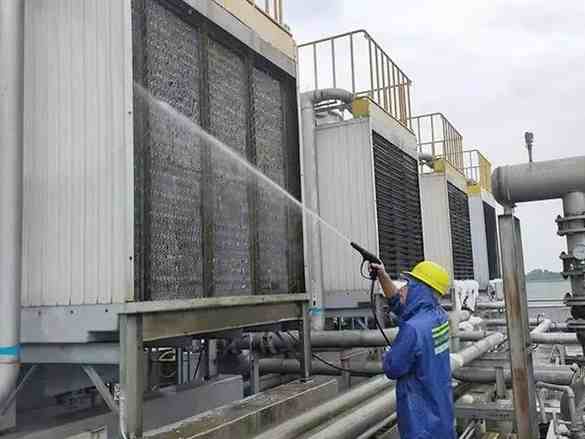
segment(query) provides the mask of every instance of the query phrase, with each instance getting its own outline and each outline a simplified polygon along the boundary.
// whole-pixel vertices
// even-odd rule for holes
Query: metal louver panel
[[[290,209],[281,201],[275,201],[262,186],[225,159],[220,159],[216,151],[159,111],[153,110],[139,98],[135,96],[135,281],[137,300],[156,300],[231,295],[298,293],[304,290],[302,246],[302,219],[300,212]],[[132,0],[133,53],[134,80],[145,87],[157,98],[168,103],[261,169],[296,197],[300,199],[300,172],[295,80],[188,6],[186,2],[171,0]]]
[[[468,199],[467,195],[451,183],[448,183],[448,189],[449,211],[452,241],[454,272],[454,278],[458,280],[474,279],[473,254],[471,235],[470,217]]]
[[[485,222],[485,227],[488,257],[489,275],[489,279],[496,279],[500,277],[499,260],[499,250],[497,228],[497,221],[495,209],[487,203],[483,201],[483,206]]]
[[[374,164],[380,255],[388,272],[392,277],[397,278],[402,271],[409,270],[417,263],[424,259],[424,254],[419,179],[417,161],[376,133],[373,133]]]

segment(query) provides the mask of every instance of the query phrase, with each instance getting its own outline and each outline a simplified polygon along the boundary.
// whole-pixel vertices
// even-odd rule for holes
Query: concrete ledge
[[[230,439],[237,438],[241,439],[253,437],[270,427],[312,408],[336,395],[338,390],[337,380],[329,378],[319,377],[308,383],[302,383],[297,381],[284,385],[202,414],[180,422],[145,434],[145,438],[158,439]]]

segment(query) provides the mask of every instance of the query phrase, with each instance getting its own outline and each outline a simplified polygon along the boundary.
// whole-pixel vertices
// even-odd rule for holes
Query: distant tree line
[[[563,279],[561,273],[547,270],[539,269],[535,269],[526,274],[526,281],[562,281]]]

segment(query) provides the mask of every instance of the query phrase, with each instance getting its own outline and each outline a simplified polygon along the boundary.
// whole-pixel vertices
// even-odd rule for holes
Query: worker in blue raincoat
[[[397,381],[396,389],[398,425],[401,439],[455,439],[454,418],[449,347],[449,328],[448,317],[437,300],[448,291],[449,277],[446,271],[438,265],[429,261],[419,263],[411,272],[404,273],[408,285],[399,290],[386,272],[383,265],[371,264],[371,269],[376,271],[385,296],[389,298],[390,310],[399,317],[399,332],[390,350],[384,355],[383,368],[387,377]]]

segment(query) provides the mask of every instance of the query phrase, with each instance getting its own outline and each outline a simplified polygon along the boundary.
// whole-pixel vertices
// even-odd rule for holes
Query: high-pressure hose
[[[377,279],[377,271],[370,266],[369,268],[370,290],[370,304],[373,316],[376,326],[379,329],[389,347],[391,343],[386,334],[378,318],[375,306],[374,295],[375,283]],[[357,244],[352,241],[351,245],[354,249],[360,253],[363,259],[362,264],[362,273],[363,271],[363,267],[366,263],[369,264],[382,264],[382,261],[376,256],[372,253],[366,250]]]

